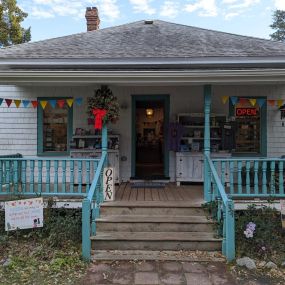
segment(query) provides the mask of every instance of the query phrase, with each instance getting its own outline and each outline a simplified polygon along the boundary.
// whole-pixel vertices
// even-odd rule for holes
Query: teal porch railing
[[[263,198],[285,198],[284,187],[284,165],[285,159],[275,158],[231,158],[227,159],[212,159],[213,163],[219,174],[222,185],[224,186],[228,195],[234,198],[251,198],[256,197]]]
[[[222,252],[226,257],[228,261],[232,261],[235,257],[235,229],[234,206],[234,202],[230,199],[228,197],[225,191],[224,185],[220,179],[217,171],[209,155],[205,153],[205,160],[204,160],[207,165],[208,175],[206,175],[205,180],[208,180],[206,185],[209,185],[205,190],[209,192],[204,195],[210,198],[210,202],[215,202],[217,205],[217,213],[215,213],[214,218],[216,218],[217,222],[222,224],[222,233],[223,238],[222,243]]]
[[[85,196],[88,192],[92,181],[93,181],[99,163],[99,159],[75,159],[69,158],[65,159],[47,158],[43,159],[39,158],[0,158],[0,195],[21,195],[28,196],[32,195],[51,196],[55,195],[62,196]]]

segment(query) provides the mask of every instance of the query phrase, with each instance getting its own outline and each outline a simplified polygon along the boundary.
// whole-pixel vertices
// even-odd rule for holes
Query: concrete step
[[[213,232],[213,221],[208,220],[205,216],[172,216],[166,215],[162,216],[140,215],[120,215],[118,216],[112,215],[100,217],[96,221],[97,231],[100,232],[112,231],[119,232],[117,231],[126,232],[190,232]]]
[[[153,260],[155,261],[159,260],[160,261],[176,261],[199,262],[225,262],[225,257],[218,251],[212,251],[208,252],[204,251],[187,251],[183,250],[175,251],[168,251],[146,250],[92,250],[92,261],[112,261],[117,260],[140,261],[138,260],[147,261]]]
[[[201,206],[201,204],[196,204],[183,201],[165,202],[160,201],[156,202],[157,201],[143,202],[130,202],[115,202],[103,203],[100,209],[101,216],[112,215],[151,215],[155,216],[159,215],[160,216],[165,215],[176,216],[198,216],[205,215],[204,209]]]
[[[221,250],[221,239],[215,238],[214,233],[196,232],[98,232],[96,236],[91,237],[92,249],[101,250],[193,250],[212,251]]]

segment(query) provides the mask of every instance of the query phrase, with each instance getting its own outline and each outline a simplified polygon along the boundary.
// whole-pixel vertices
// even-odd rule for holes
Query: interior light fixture
[[[146,116],[148,117],[152,117],[154,113],[154,110],[151,108],[147,108],[146,111]]]

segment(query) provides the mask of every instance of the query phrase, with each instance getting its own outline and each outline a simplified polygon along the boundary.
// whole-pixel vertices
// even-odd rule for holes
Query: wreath
[[[92,119],[93,115],[93,110],[96,109],[102,109],[107,111],[107,112],[103,119],[104,123],[110,123],[108,122],[115,123],[119,118],[119,110],[120,108],[116,96],[114,96],[112,92],[108,86],[104,85],[102,85],[99,89],[95,90],[94,95],[94,96],[87,99],[88,101],[88,114]]]

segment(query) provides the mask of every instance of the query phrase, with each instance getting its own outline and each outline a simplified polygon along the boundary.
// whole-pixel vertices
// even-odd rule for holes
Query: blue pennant
[[[28,100],[23,100],[22,102],[24,107],[27,108],[30,103],[30,101]]]
[[[76,104],[80,106],[82,104],[83,98],[76,98],[75,100]]]
[[[0,107],[4,99],[2,98],[0,98]]]
[[[53,109],[54,108],[56,107],[56,102],[57,104],[56,100],[49,100],[49,102]]]
[[[232,104],[235,105],[238,101],[239,100],[238,97],[230,97]]]
[[[258,103],[259,107],[262,107],[266,101],[266,99],[262,98],[258,98],[257,101],[257,105]]]

